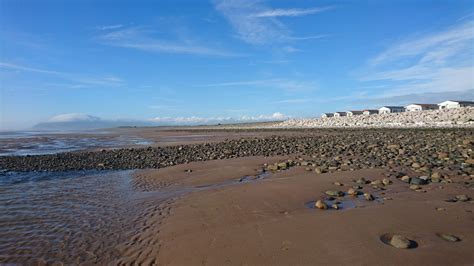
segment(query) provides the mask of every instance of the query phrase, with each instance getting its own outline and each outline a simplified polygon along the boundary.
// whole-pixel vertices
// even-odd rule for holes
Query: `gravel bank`
[[[413,128],[426,127],[430,128],[451,127],[474,127],[474,107],[465,107],[467,108],[436,110],[429,110],[417,112],[409,112],[385,114],[376,114],[368,116],[360,115],[349,117],[335,117],[325,118],[303,119],[293,119],[282,122],[273,126],[280,128],[332,128],[343,127],[378,128]]]
[[[416,129],[388,130],[374,129],[372,130],[348,130],[334,134],[321,134],[321,130],[310,132],[301,136],[280,136],[260,138],[250,138],[213,143],[164,147],[133,148],[110,150],[104,150],[96,152],[75,152],[50,155],[26,156],[10,156],[0,157],[0,169],[14,171],[59,171],[93,169],[130,169],[159,168],[196,161],[202,161],[254,156],[273,156],[295,154],[312,156],[317,164],[330,170],[347,169],[357,169],[383,166],[388,164],[397,165],[410,165],[415,162],[422,165],[443,167],[471,175],[474,155],[473,149],[474,129],[448,129],[426,130]]]

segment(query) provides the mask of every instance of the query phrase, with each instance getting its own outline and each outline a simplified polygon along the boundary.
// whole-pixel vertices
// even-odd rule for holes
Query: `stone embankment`
[[[474,127],[474,107],[465,107],[467,108],[436,110],[430,110],[415,112],[409,112],[385,114],[361,115],[354,116],[306,119],[293,119],[282,122],[273,126],[277,128],[338,128],[342,127],[355,128],[410,128],[425,127],[429,128],[452,127]]]
[[[401,166],[426,167],[428,172],[433,168],[446,169],[457,171],[461,174],[474,175],[474,152],[474,131],[470,129],[439,129],[435,130],[423,129],[374,129],[354,130],[343,130],[330,134],[321,134],[321,129],[312,133],[310,129],[304,135],[294,136],[279,136],[260,138],[246,138],[238,140],[229,140],[224,142],[177,146],[106,150],[95,152],[73,152],[50,155],[22,156],[0,156],[0,169],[11,171],[59,171],[93,169],[122,169],[159,168],[196,161],[200,161],[255,156],[304,155],[312,157],[320,172],[381,167],[389,165],[394,166]]]

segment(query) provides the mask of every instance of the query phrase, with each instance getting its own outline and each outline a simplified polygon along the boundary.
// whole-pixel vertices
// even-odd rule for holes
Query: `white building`
[[[320,116],[323,118],[333,117],[335,115],[332,113],[324,113]]]
[[[363,110],[363,115],[367,115],[378,114],[379,112],[378,110],[372,109],[365,109],[367,110]]]
[[[334,115],[334,117],[342,117],[347,115],[346,112],[335,112]]]
[[[396,113],[404,112],[405,110],[406,109],[402,106],[384,106],[380,108],[379,109],[379,114]]]
[[[406,111],[409,112],[417,111],[428,110],[435,110],[439,108],[437,104],[422,104],[414,103],[416,104],[411,104],[405,107]]]
[[[438,104],[440,110],[441,109],[448,109],[459,108],[463,107],[474,106],[474,102],[472,101],[453,101],[449,100]]]
[[[347,114],[347,116],[349,116],[362,115],[363,113],[363,111],[348,111]]]

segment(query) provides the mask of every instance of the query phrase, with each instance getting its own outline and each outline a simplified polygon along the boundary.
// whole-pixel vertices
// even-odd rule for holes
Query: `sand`
[[[294,167],[289,170],[272,174],[261,180],[242,184],[231,184],[188,193],[171,202],[169,214],[161,220],[159,232],[152,236],[142,233],[159,242],[159,248],[152,254],[153,262],[162,265],[330,265],[354,265],[472,265],[474,258],[472,243],[474,236],[474,205],[470,202],[449,203],[444,200],[455,195],[472,191],[455,182],[462,181],[463,177],[452,177],[455,183],[442,185],[433,183],[423,187],[426,192],[416,192],[408,189],[408,185],[397,179],[382,192],[369,189],[381,202],[358,202],[359,207],[342,210],[318,210],[305,207],[306,202],[320,198],[326,190],[335,189],[345,191],[354,184],[352,180],[362,177],[371,180],[384,178],[385,169],[372,169],[320,174],[305,171],[304,167]],[[139,171],[137,175],[137,183],[162,181],[170,186],[199,186],[217,184],[246,175],[255,175],[265,162],[270,163],[283,159],[257,157],[187,164],[163,169]],[[379,238],[385,233],[402,234],[417,242],[419,246],[415,249],[401,250],[384,244]],[[440,239],[435,233],[449,233],[460,237],[462,241],[453,243]],[[343,183],[342,187],[334,185],[335,181]],[[380,200],[386,196],[393,200]],[[192,168],[192,173],[184,171]],[[442,212],[435,208],[445,208]]]

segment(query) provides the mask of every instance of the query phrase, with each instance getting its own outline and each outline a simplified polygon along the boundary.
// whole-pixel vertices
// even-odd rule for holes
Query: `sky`
[[[413,102],[438,102],[449,99],[474,100],[474,2],[470,0],[442,1],[394,1],[324,1],[320,0],[278,1],[217,0],[123,1],[0,0],[0,130],[28,128],[39,122],[82,119],[134,120],[184,124],[226,121],[251,121],[320,116],[321,113],[379,107],[386,104],[407,104]]]

